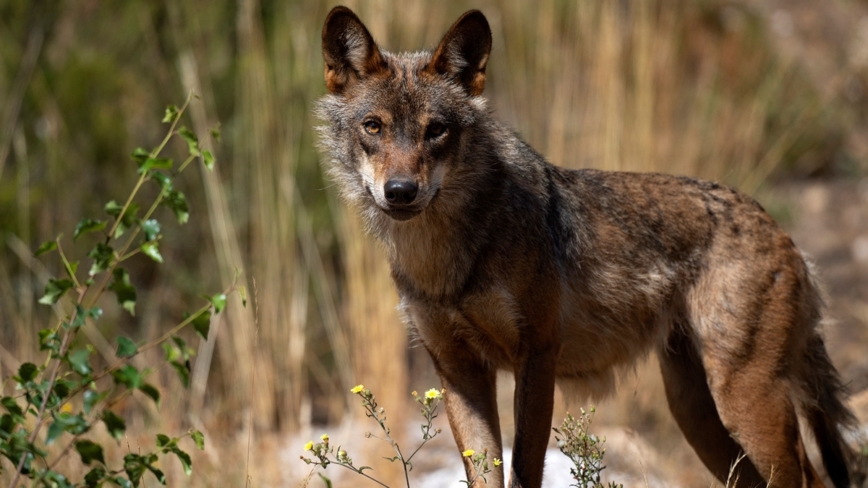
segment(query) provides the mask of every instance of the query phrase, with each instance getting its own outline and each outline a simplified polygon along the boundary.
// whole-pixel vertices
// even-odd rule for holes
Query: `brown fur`
[[[481,95],[492,40],[486,18],[476,10],[461,16],[434,51],[396,55],[379,49],[362,23],[350,10],[339,6],[330,13],[322,30],[326,85],[331,93],[319,102],[318,113],[328,123],[320,130],[330,172],[346,201],[359,210],[368,228],[386,246],[407,327],[428,351],[447,391],[446,409],[459,449],[488,449],[490,457],[500,457],[502,450],[495,391],[497,369],[513,370],[516,378],[514,451],[510,487],[540,487],[551,419],[555,383],[580,398],[611,393],[618,373],[652,350],[658,353],[672,414],[703,462],[722,481],[742,451],[748,456],[738,464],[739,486],[824,486],[806,455],[797,415],[803,414],[818,440],[827,472],[836,487],[849,486],[850,452],[839,430],[853,419],[841,400],[843,389],[816,329],[822,302],[801,252],[754,200],[728,187],[684,177],[562,169],[551,165],[491,116]],[[504,486],[499,470],[489,475],[487,486]]]

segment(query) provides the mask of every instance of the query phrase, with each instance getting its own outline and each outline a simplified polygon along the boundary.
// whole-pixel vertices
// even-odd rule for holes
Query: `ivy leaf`
[[[117,440],[120,440],[125,431],[125,421],[109,410],[107,410],[102,414],[102,419],[105,424],[109,434]]]
[[[163,450],[164,453],[169,451],[171,448],[170,444],[175,445],[178,439],[172,439],[167,436],[163,434],[157,434],[157,440],[156,445]],[[163,449],[169,446],[169,449]]]
[[[97,488],[106,476],[106,472],[104,468],[100,466],[96,466],[89,471],[85,476],[84,480],[86,488]]]
[[[169,158],[149,158],[139,167],[138,172],[139,174],[143,174],[150,170],[157,169],[171,169],[173,165],[173,160]]]
[[[78,435],[83,433],[88,430],[89,426],[82,414],[73,415],[70,413],[62,412],[53,416],[54,422],[49,426],[46,438],[46,445],[52,444],[64,431],[74,435]]]
[[[168,105],[165,110],[165,114],[162,120],[163,123],[169,123],[173,122],[177,119],[179,115],[179,111],[177,106],[173,105]]]
[[[172,451],[178,458],[181,462],[185,473],[189,477],[192,473],[192,462],[190,456],[185,452],[175,447]]]
[[[19,367],[17,380],[22,383],[25,383],[34,380],[39,371],[39,369],[35,364],[27,362],[28,363],[24,363]]]
[[[199,156],[201,153],[199,146],[198,139],[196,135],[187,128],[182,126],[177,132],[188,144],[189,152],[191,156]]]
[[[77,304],[76,309],[75,317],[71,324],[69,324],[69,327],[74,328],[79,328],[85,325],[87,317],[88,318],[98,319],[103,313],[101,308],[97,307],[85,310],[84,308]]]
[[[130,203],[126,210],[121,214],[123,207],[113,200],[106,204],[104,209],[107,214],[115,218],[117,222],[117,225],[113,237],[116,239],[123,235],[123,233],[135,223],[136,219],[136,214],[140,207],[135,203]]]
[[[190,374],[189,370],[187,366],[187,362],[183,363],[176,361],[169,362],[178,375],[182,383],[185,388],[189,388],[190,378]]]
[[[117,348],[116,355],[121,358],[134,356],[138,351],[136,344],[132,341],[125,337],[121,336],[117,338]]]
[[[24,413],[22,408],[18,404],[14,398],[10,397],[3,397],[0,402],[4,407],[13,417],[19,421],[22,421]]]
[[[102,464],[105,465],[102,447],[100,445],[88,440],[80,440],[75,443],[75,449],[81,456],[82,463],[89,466],[93,460],[98,461]]]
[[[49,305],[56,303],[66,292],[74,286],[73,281],[66,279],[62,279],[58,280],[50,278],[45,288],[45,295],[39,299],[39,303]]]
[[[208,339],[210,328],[210,319],[211,315],[210,311],[205,311],[192,320],[192,324],[195,330],[204,340]]]
[[[93,408],[96,404],[107,396],[108,392],[101,393],[88,388],[83,394],[83,409],[85,414],[89,415]]]
[[[159,251],[157,241],[148,241],[144,243],[140,248],[142,252],[153,260],[159,263],[163,263],[163,259]]]
[[[124,456],[124,470],[129,478],[130,481],[134,486],[138,485],[145,470],[145,466],[141,455],[130,453]]]
[[[154,219],[150,219],[143,222],[141,226],[143,232],[145,236],[146,241],[151,241],[155,240],[159,233],[161,229],[160,223]]]
[[[80,235],[92,232],[99,231],[103,230],[106,226],[108,222],[86,218],[78,223],[72,237],[74,242]]]
[[[171,362],[177,360],[181,354],[177,347],[173,347],[171,344],[163,342],[162,346],[165,352],[165,357],[166,361]]]
[[[189,432],[191,437],[197,446],[200,450],[204,450],[204,436],[201,432],[197,430],[191,429]]]
[[[209,171],[213,171],[214,162],[214,158],[211,152],[207,150],[202,150],[202,154],[203,162],[205,166]]]
[[[151,174],[151,178],[156,181],[160,188],[168,192],[172,190],[172,181],[171,177],[161,172],[156,171]]]
[[[88,257],[91,257],[94,261],[92,266],[88,275],[93,276],[108,269],[111,260],[114,256],[114,251],[112,247],[102,243],[98,243],[95,248],[88,253]]]
[[[137,163],[140,167],[150,156],[150,152],[140,147],[133,150],[131,154],[131,159]]]
[[[173,190],[168,192],[166,197],[162,203],[170,208],[174,213],[179,223],[182,224],[186,223],[189,219],[189,210],[187,202],[183,193],[178,191]]]
[[[89,376],[93,371],[89,363],[89,358],[91,351],[87,349],[80,349],[70,353],[67,357],[71,368],[77,373],[82,376]]]
[[[225,307],[227,300],[226,294],[220,293],[209,297],[205,296],[204,298],[208,299],[212,304],[214,306],[215,312],[219,314]]]
[[[116,370],[112,371],[112,376],[114,379],[116,384],[121,384],[130,389],[137,389],[142,383],[142,379],[138,370],[132,365],[127,364]]]
[[[118,303],[132,315],[135,316],[136,290],[131,284],[128,272],[123,268],[118,267],[114,269],[113,274],[114,281],[106,288],[115,293],[117,297]]]
[[[152,399],[158,407],[160,403],[160,394],[158,390],[154,386],[147,383],[143,383],[139,388],[139,390]]]
[[[57,249],[57,241],[46,241],[40,245],[38,249],[34,252],[34,256],[39,256],[46,253]]]

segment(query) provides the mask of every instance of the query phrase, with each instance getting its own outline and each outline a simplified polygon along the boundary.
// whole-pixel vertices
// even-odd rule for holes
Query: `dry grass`
[[[220,122],[225,140],[215,147],[217,171],[185,176],[195,221],[185,227],[167,230],[167,269],[151,275],[138,285],[149,290],[137,322],[107,313],[116,330],[89,330],[89,339],[98,345],[121,329],[141,340],[159,335],[168,317],[177,316],[204,285],[229,282],[237,267],[259,284],[259,342],[254,343],[253,313],[235,300],[213,324],[212,339],[200,344],[190,395],[166,374],[159,383],[166,399],[160,413],[131,404],[124,411],[143,432],[196,425],[208,434],[210,450],[195,460],[202,486],[241,486],[245,476],[239,460],[249,429],[254,429],[251,474],[254,486],[284,485],[303,476],[303,466],[280,458],[281,439],[308,437],[312,423],[338,422],[347,410],[348,388],[362,382],[375,389],[382,403],[393,407],[392,425],[401,424],[411,388],[433,387],[430,366],[417,350],[407,353],[407,339],[394,311],[396,300],[382,251],[362,233],[357,219],[340,205],[319,171],[310,107],[324,91],[319,46],[321,22],[334,2],[199,1],[174,3],[125,2],[97,8],[89,2],[61,2],[44,13],[22,0],[0,8],[0,106],[6,107],[0,127],[0,223],[6,244],[0,250],[0,370],[5,376],[21,362],[36,360],[35,333],[49,316],[34,303],[47,278],[13,243],[32,248],[61,231],[69,234],[79,217],[97,215],[108,190],[131,179],[128,151],[158,138],[161,106],[180,100],[189,88],[201,95],[188,122],[199,133]],[[801,73],[799,64],[779,58],[767,38],[766,21],[738,2],[649,1],[597,2],[482,0],[472,6],[484,10],[493,27],[495,45],[486,92],[498,114],[555,163],[566,166],[681,173],[725,181],[753,192],[780,168],[805,173],[830,164],[814,155],[838,151],[845,114],[831,94],[820,95]],[[432,47],[467,4],[375,1],[350,3],[382,45],[395,51]],[[659,386],[638,386],[657,373],[653,366],[642,366],[637,383],[600,412],[599,421],[623,424],[678,446],[678,432],[667,418]],[[44,28],[49,33],[29,77],[28,34]],[[46,273],[58,273],[56,263],[48,263]],[[255,364],[256,392],[249,392]],[[181,480],[179,467],[167,467]]]

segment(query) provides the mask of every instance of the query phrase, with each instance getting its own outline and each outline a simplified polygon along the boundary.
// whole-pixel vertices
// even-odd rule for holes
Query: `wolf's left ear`
[[[377,72],[387,68],[379,49],[367,29],[352,10],[341,5],[332,9],[325,21],[322,33],[322,48],[325,65],[325,79],[328,90],[332,93],[337,94],[341,93],[349,86],[357,81]]]
[[[491,30],[485,17],[479,10],[471,10],[462,15],[449,30],[435,51],[427,68],[431,72],[447,76],[460,83],[471,96],[480,95],[484,89],[485,79],[485,70],[492,44]]]

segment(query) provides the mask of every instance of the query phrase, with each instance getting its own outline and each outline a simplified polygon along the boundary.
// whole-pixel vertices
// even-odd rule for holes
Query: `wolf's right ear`
[[[492,37],[490,27],[484,15],[479,10],[471,10],[462,15],[449,30],[434,53],[427,68],[429,72],[447,76],[461,84],[470,95],[475,96],[480,95],[484,88],[486,66],[492,45]]]
[[[331,10],[324,23],[322,34],[322,48],[325,65],[325,80],[328,90],[334,94],[340,94],[350,85],[363,78],[379,71],[387,69],[382,56],[370,33],[355,14],[349,8],[338,6]]]

